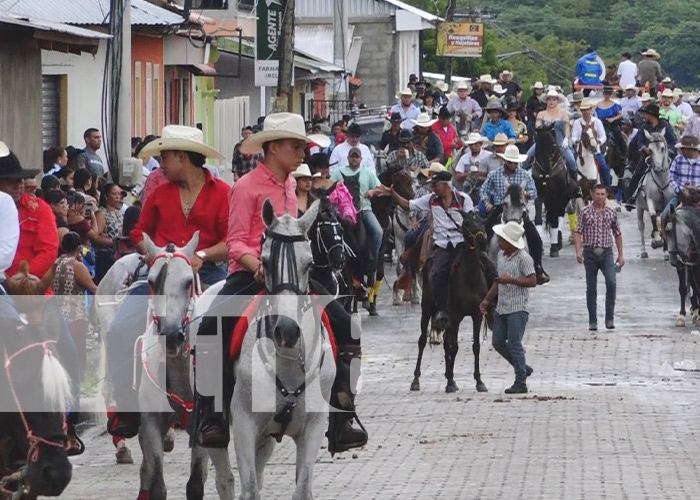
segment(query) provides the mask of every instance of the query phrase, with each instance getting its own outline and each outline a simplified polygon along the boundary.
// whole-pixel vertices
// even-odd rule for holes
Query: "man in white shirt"
[[[603,124],[598,118],[592,115],[592,111],[595,105],[592,101],[586,98],[581,104],[581,109],[582,117],[574,121],[572,128],[571,137],[572,143],[576,145],[581,141],[582,134],[591,131],[593,137],[596,141],[596,149],[595,158],[599,165],[601,176],[605,184],[610,187],[612,182],[607,164],[604,156],[601,152],[601,147],[607,142],[607,138]]]
[[[636,115],[637,111],[641,108],[642,102],[637,93],[637,87],[634,85],[628,85],[624,87],[625,91],[625,96],[620,101],[620,105],[622,109],[622,113],[623,119],[633,120]]]
[[[1,287],[6,278],[5,272],[10,268],[14,259],[19,239],[19,221],[17,208],[12,197],[4,192],[0,191],[0,214],[3,214],[0,218],[0,248],[0,295],[5,295],[5,290]]]
[[[404,123],[407,119],[416,119],[420,113],[420,109],[413,104],[413,91],[409,88],[405,88],[399,94],[399,102],[394,105],[391,109],[391,113],[399,113]]]
[[[473,99],[469,95],[471,89],[469,83],[464,80],[457,85],[457,98],[450,99],[447,105],[447,109],[451,114],[456,115],[461,112],[467,115],[471,120],[475,122],[482,116],[483,112],[479,104]]]
[[[376,174],[375,160],[369,148],[360,142],[362,134],[361,128],[358,124],[354,123],[348,127],[346,134],[346,141],[335,147],[330,158],[330,172],[331,174],[337,170],[348,165],[348,155],[350,150],[354,147],[359,148],[362,154],[362,165],[372,173]]]
[[[679,88],[674,88],[673,92],[675,100],[675,106],[678,111],[680,111],[686,121],[692,117],[694,113],[691,105],[683,100],[683,91]]]
[[[478,171],[480,163],[490,157],[491,153],[483,148],[483,143],[489,141],[478,133],[470,133],[468,137],[463,143],[469,148],[460,158],[455,168],[455,180],[459,183],[463,183],[472,171],[473,167],[475,172]]]
[[[622,60],[619,65],[617,70],[617,74],[620,78],[619,86],[626,89],[629,86],[635,86],[638,75],[638,69],[636,64],[631,61],[631,55],[628,51],[622,54]]]

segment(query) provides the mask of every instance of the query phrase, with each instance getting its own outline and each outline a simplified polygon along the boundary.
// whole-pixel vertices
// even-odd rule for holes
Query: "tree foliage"
[[[575,75],[575,64],[587,46],[593,46],[606,63],[619,63],[621,53],[627,51],[633,54],[633,60],[638,61],[640,51],[650,47],[661,53],[661,67],[682,87],[695,87],[700,77],[700,36],[700,2],[683,0],[546,0],[458,0],[457,13],[480,16],[486,30],[483,58],[476,59],[455,59],[453,75],[474,76],[484,73],[495,75],[504,68],[514,71],[524,87],[539,80],[568,88]],[[442,72],[444,59],[435,56],[435,30],[424,31],[424,70]],[[405,0],[406,2],[444,17],[447,0]],[[501,59],[495,56],[521,51],[528,52]]]

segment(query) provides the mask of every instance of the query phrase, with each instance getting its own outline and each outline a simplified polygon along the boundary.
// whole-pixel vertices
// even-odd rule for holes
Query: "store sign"
[[[286,0],[258,0],[257,5],[256,55],[255,68],[255,85],[276,87],[278,82],[279,64],[279,53],[278,48],[281,36],[283,14],[286,8]]]
[[[483,23],[472,23],[442,22],[438,29],[436,55],[446,57],[481,57],[482,53],[484,37],[484,27]]]

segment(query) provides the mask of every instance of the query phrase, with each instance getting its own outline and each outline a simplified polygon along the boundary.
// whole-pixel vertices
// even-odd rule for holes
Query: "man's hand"
[[[577,250],[576,252],[576,256],[577,262],[582,264],[584,261],[584,259],[583,254],[581,250]]]
[[[264,284],[265,280],[264,268],[262,262],[260,262],[257,269],[255,273],[255,279],[258,283],[263,284]]]
[[[490,303],[486,298],[480,303],[479,308],[479,309],[482,314],[486,314],[489,306],[491,304]]]
[[[499,276],[495,279],[496,282],[504,285],[513,283],[513,279],[508,275],[504,273]]]
[[[193,255],[191,259],[191,266],[193,273],[198,273],[202,267],[204,263],[203,259],[196,255]]]
[[[485,202],[485,206],[487,213],[489,213],[493,210],[493,206],[489,201]]]
[[[617,262],[620,269],[625,266],[625,261],[622,255],[618,255]]]

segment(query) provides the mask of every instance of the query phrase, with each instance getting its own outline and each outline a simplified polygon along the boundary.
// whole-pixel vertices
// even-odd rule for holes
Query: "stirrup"
[[[230,435],[228,423],[223,416],[219,417],[211,415],[207,418],[203,418],[200,426],[196,432],[196,440],[198,445],[205,448],[214,448],[223,449],[227,448],[230,440]]]

